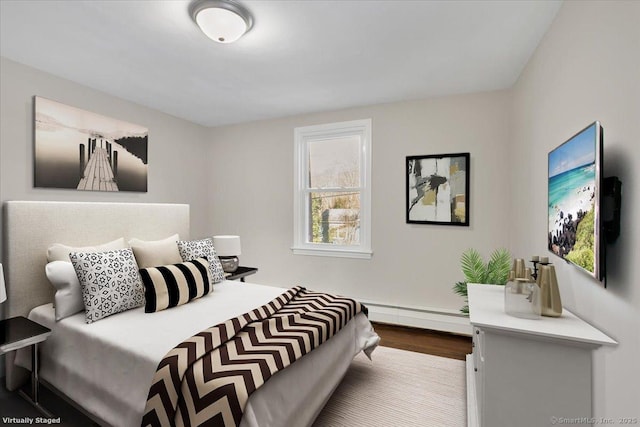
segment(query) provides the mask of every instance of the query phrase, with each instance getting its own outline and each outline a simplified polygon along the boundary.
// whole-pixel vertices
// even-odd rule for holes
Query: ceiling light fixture
[[[243,35],[250,30],[253,24],[253,19],[249,11],[239,4],[230,0],[200,0],[192,3],[189,8],[190,14],[192,18],[204,33],[213,40],[220,43],[231,43],[237,40]]]

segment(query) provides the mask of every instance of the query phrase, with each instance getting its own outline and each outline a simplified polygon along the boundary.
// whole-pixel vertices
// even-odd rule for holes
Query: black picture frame
[[[470,212],[470,153],[457,153],[407,156],[405,165],[406,169],[406,223],[464,226],[469,226]]]

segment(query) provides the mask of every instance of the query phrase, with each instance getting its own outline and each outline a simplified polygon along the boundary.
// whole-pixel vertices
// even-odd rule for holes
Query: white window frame
[[[358,120],[318,125],[294,128],[294,242],[292,248],[293,253],[297,255],[307,255],[352,258],[371,259],[373,253],[371,247],[371,133],[372,123],[371,119]],[[309,226],[309,205],[306,201],[307,195],[311,190],[308,186],[309,168],[309,142],[325,139],[334,139],[349,136],[359,136],[361,144],[360,151],[360,216],[359,245],[340,245],[336,244],[307,242]],[[333,189],[322,189],[328,192]]]

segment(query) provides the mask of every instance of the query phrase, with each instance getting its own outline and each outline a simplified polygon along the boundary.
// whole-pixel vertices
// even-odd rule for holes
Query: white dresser
[[[592,351],[602,345],[617,345],[615,341],[565,309],[561,318],[543,317],[537,320],[522,319],[507,315],[504,311],[504,286],[468,284],[468,295],[470,314],[470,322],[473,328],[473,353],[467,356],[467,401],[469,426],[496,427],[539,427],[561,424],[564,419],[584,418],[585,423],[571,423],[571,425],[589,425],[588,418],[592,417]]]

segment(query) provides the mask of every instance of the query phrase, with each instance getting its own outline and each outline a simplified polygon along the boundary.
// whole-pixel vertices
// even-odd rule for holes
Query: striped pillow
[[[140,269],[140,275],[145,288],[145,312],[150,313],[181,305],[207,294],[211,290],[208,273],[209,263],[206,258],[198,258],[193,260],[176,264]]]

